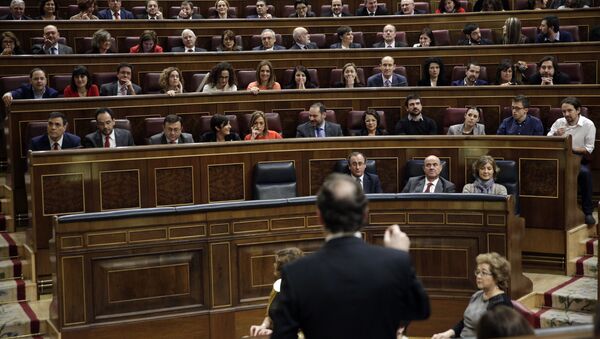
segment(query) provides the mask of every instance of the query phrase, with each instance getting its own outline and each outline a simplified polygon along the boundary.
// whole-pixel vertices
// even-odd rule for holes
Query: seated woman
[[[242,50],[242,46],[236,44],[235,33],[231,30],[224,30],[221,36],[221,44],[216,48],[218,52],[227,51],[240,51]]]
[[[139,41],[137,45],[131,47],[129,53],[163,53],[163,48],[158,45],[158,41],[156,33],[152,30],[146,30],[140,35]]]
[[[294,69],[294,76],[291,80],[289,84],[284,88],[289,89],[297,89],[318,88],[314,83],[312,83],[310,75],[307,69],[302,65],[297,65]]]
[[[340,49],[359,48],[363,47],[358,43],[353,42],[354,37],[353,35],[352,28],[348,26],[342,26],[337,29],[337,35],[340,41],[340,42],[331,45],[329,49]]]
[[[217,0],[215,3],[215,7],[217,12],[217,16],[213,18],[220,19],[224,19],[235,18],[235,16],[233,15],[228,15],[228,11],[230,7],[229,1],[225,0]]]
[[[455,337],[474,337],[476,334],[476,328],[480,318],[489,310],[499,305],[504,305],[512,308],[512,303],[510,298],[505,292],[508,288],[508,281],[510,277],[510,263],[503,257],[497,253],[493,252],[478,255],[476,259],[477,267],[474,273],[476,278],[476,283],[479,290],[473,294],[465,311],[463,319],[452,329],[433,335],[431,339],[443,339]]]
[[[21,47],[20,41],[14,33],[10,31],[6,31],[1,34],[2,38],[2,50],[1,55],[20,55],[25,54]]]
[[[274,139],[282,139],[282,136],[278,132],[268,129],[268,125],[265,113],[261,111],[256,111],[252,113],[250,124],[250,129],[249,133],[245,136],[244,140],[251,140]]]
[[[380,118],[379,114],[375,110],[370,108],[365,111],[362,117],[362,128],[360,134],[362,136],[368,136],[387,135],[387,132],[381,128],[380,123]]]
[[[95,96],[99,96],[99,90],[97,85],[91,83],[91,77],[89,72],[85,66],[78,65],[80,66],[76,66],[72,72],[71,83],[65,88],[63,92],[65,97],[80,97]]]
[[[515,79],[518,73],[515,71],[515,67],[510,60],[502,60],[500,64],[496,67],[496,77],[495,84],[502,86],[517,85],[521,85],[523,81]]]
[[[80,12],[70,17],[70,20],[99,20],[99,18],[93,14],[96,8],[96,0],[77,0],[77,4]]]
[[[63,20],[59,17],[58,16],[57,11],[56,4],[54,0],[41,0],[39,6],[39,10],[40,16],[33,18],[36,20]]]
[[[159,83],[161,87],[161,93],[165,93],[170,96],[175,96],[176,94],[180,94],[184,92],[184,82],[181,71],[175,67],[168,67],[161,72],[159,79]]]
[[[515,17],[510,17],[506,19],[506,20],[502,28],[503,30],[502,44],[523,44],[527,42],[527,37],[522,34],[522,27],[521,23],[519,19]]]
[[[413,47],[425,47],[436,46],[435,38],[433,34],[433,31],[428,27],[424,27],[426,28],[423,28],[419,37],[419,43],[414,44]]]
[[[438,5],[438,9],[436,9],[435,13],[437,14],[444,13],[442,14],[451,13],[464,13],[466,9],[462,8],[461,3],[457,0],[440,0]]]
[[[466,184],[463,188],[463,193],[480,193],[496,195],[507,195],[507,191],[506,187],[500,184],[496,184],[494,180],[500,170],[492,156],[484,155],[472,164],[472,171],[476,179],[472,184]]]
[[[291,247],[289,248],[281,249],[275,253],[274,275],[277,279],[273,285],[273,288],[270,294],[267,308],[266,315],[261,325],[252,325],[250,329],[250,336],[271,335],[273,326],[272,316],[280,304],[279,298],[279,294],[281,282],[281,269],[287,264],[303,256],[304,255],[303,251],[295,247]]]
[[[346,63],[342,69],[342,78],[340,82],[336,82],[333,86],[335,88],[345,88],[364,87],[364,85],[360,82],[356,65],[353,63]]]
[[[205,83],[201,90],[204,93],[222,92],[237,91],[237,87],[235,77],[235,73],[232,65],[227,62],[222,62],[212,68]]]
[[[258,65],[256,71],[256,77],[257,81],[252,82],[247,86],[247,90],[251,91],[253,94],[257,94],[261,90],[281,90],[281,86],[276,80],[272,65],[269,60],[262,60]]]
[[[231,130],[232,127],[227,117],[220,114],[216,114],[211,117],[210,124],[211,131],[205,133],[200,136],[200,142],[216,142],[233,141],[237,141],[241,140],[237,133],[232,133]]]
[[[468,108],[465,114],[463,124],[458,124],[450,126],[448,130],[447,135],[485,135],[485,126],[478,123],[480,119],[482,111],[481,108],[472,106]]]
[[[86,54],[104,54],[113,52],[111,48],[112,45],[111,34],[107,31],[103,29],[99,29],[93,34],[92,39],[91,46],[91,50],[87,51],[86,50]]]
[[[425,60],[423,67],[423,71],[422,78],[418,82],[418,86],[428,86],[432,87],[443,86],[447,86],[449,85],[445,79],[445,71],[443,62],[441,58],[437,57],[430,57]]]

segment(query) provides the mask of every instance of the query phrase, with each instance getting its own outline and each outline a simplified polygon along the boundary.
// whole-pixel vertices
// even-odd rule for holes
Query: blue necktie
[[[324,129],[320,127],[318,127],[317,130],[317,137],[320,138],[324,138],[325,136]]]

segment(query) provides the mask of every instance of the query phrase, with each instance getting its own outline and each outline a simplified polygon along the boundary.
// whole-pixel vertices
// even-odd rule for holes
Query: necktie
[[[55,47],[51,47],[50,50],[52,55],[57,55],[58,53],[58,49]]]
[[[384,87],[391,87],[391,81],[388,79],[386,79],[384,83]]]
[[[387,45],[386,48],[393,48],[393,46],[391,45]]]
[[[187,51],[185,52],[189,53],[194,52],[194,50],[189,48],[185,50]]]
[[[121,86],[120,91],[120,95],[122,96],[126,96],[127,94],[127,87],[125,86]]]
[[[56,141],[53,145],[52,150],[60,150],[60,147],[58,143]]]
[[[356,177],[356,181],[359,185],[363,186],[362,185],[361,182],[362,184],[360,177]]]
[[[376,14],[374,13],[369,13],[369,16],[373,16]]]
[[[171,144],[175,144],[176,142],[172,140],[170,140],[169,143]]]
[[[109,136],[105,136],[104,148],[110,148],[110,138]]]
[[[317,137],[322,138],[326,137],[325,136],[324,129],[320,127],[318,127],[317,130]]]
[[[428,184],[427,182],[427,187],[425,192],[428,193],[432,193],[432,191],[433,183],[429,182]]]
[[[116,11],[118,12],[114,12],[114,14],[115,20],[119,20],[121,19],[120,16],[120,11]]]

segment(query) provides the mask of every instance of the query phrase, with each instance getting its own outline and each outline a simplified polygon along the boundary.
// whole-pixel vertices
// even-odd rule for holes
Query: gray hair
[[[21,5],[25,6],[25,1],[23,0],[12,0],[10,4],[10,8],[11,7],[18,5]]]

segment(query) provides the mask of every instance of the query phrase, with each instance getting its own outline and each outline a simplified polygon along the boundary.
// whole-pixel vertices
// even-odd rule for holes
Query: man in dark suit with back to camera
[[[141,93],[141,87],[131,81],[132,76],[133,66],[127,63],[120,63],[117,68],[117,81],[105,84],[100,87],[100,96],[117,96],[136,95]]]
[[[356,16],[371,16],[388,15],[388,13],[386,9],[382,6],[378,6],[377,0],[365,0],[364,4],[365,5],[356,10]]]
[[[367,81],[367,87],[401,87],[408,86],[406,77],[399,74],[393,73],[396,67],[394,59],[390,56],[386,56],[381,59],[380,67],[381,73],[376,74],[369,77]]]
[[[348,164],[348,168],[352,177],[357,181],[362,188],[364,193],[383,193],[379,177],[376,174],[370,173],[366,171],[367,163],[367,159],[362,153],[358,152],[352,152],[347,159]]]
[[[389,226],[385,232],[383,241],[384,247],[366,244],[359,234],[368,217],[368,201],[357,182],[347,175],[335,173],[326,178],[317,196],[317,215],[326,232],[325,244],[316,252],[299,259],[283,267],[279,307],[275,309],[273,318],[274,330],[271,339],[296,339],[298,330],[302,330],[306,338],[316,339],[349,338],[389,339],[396,338],[396,332],[404,321],[428,319],[430,312],[429,299],[421,283],[417,278],[409,254],[410,240],[397,225]]]
[[[132,135],[128,130],[115,127],[115,121],[112,110],[109,108],[100,108],[96,110],[96,121],[97,131],[86,135],[82,143],[85,148],[112,148],[124,146],[134,146],[134,143]]]
[[[29,149],[33,151],[59,150],[73,148],[77,148],[81,146],[81,139],[77,136],[66,132],[68,125],[66,117],[62,112],[52,112],[48,118],[47,131],[45,134],[33,137],[29,145]]]
[[[569,32],[565,31],[560,31],[559,19],[555,16],[546,16],[541,22],[539,29],[540,33],[536,36],[536,43],[543,43],[566,42],[574,42],[573,38]]]
[[[454,184],[440,176],[443,166],[439,158],[433,154],[425,158],[423,167],[424,175],[410,178],[403,189],[401,193],[454,193],[456,189]]]
[[[183,130],[182,119],[179,115],[171,114],[165,117],[163,124],[163,132],[154,135],[150,137],[149,144],[175,144],[192,143],[194,142],[192,134],[182,132]]]
[[[109,8],[99,11],[97,15],[99,19],[104,20],[113,20],[134,19],[133,13],[120,7],[122,6],[122,0],[108,0],[108,4]]]
[[[309,121],[298,126],[296,137],[315,137],[319,138],[339,136],[343,136],[342,130],[340,125],[332,122],[326,122],[326,108],[322,103],[319,102],[312,104],[309,110]]]

